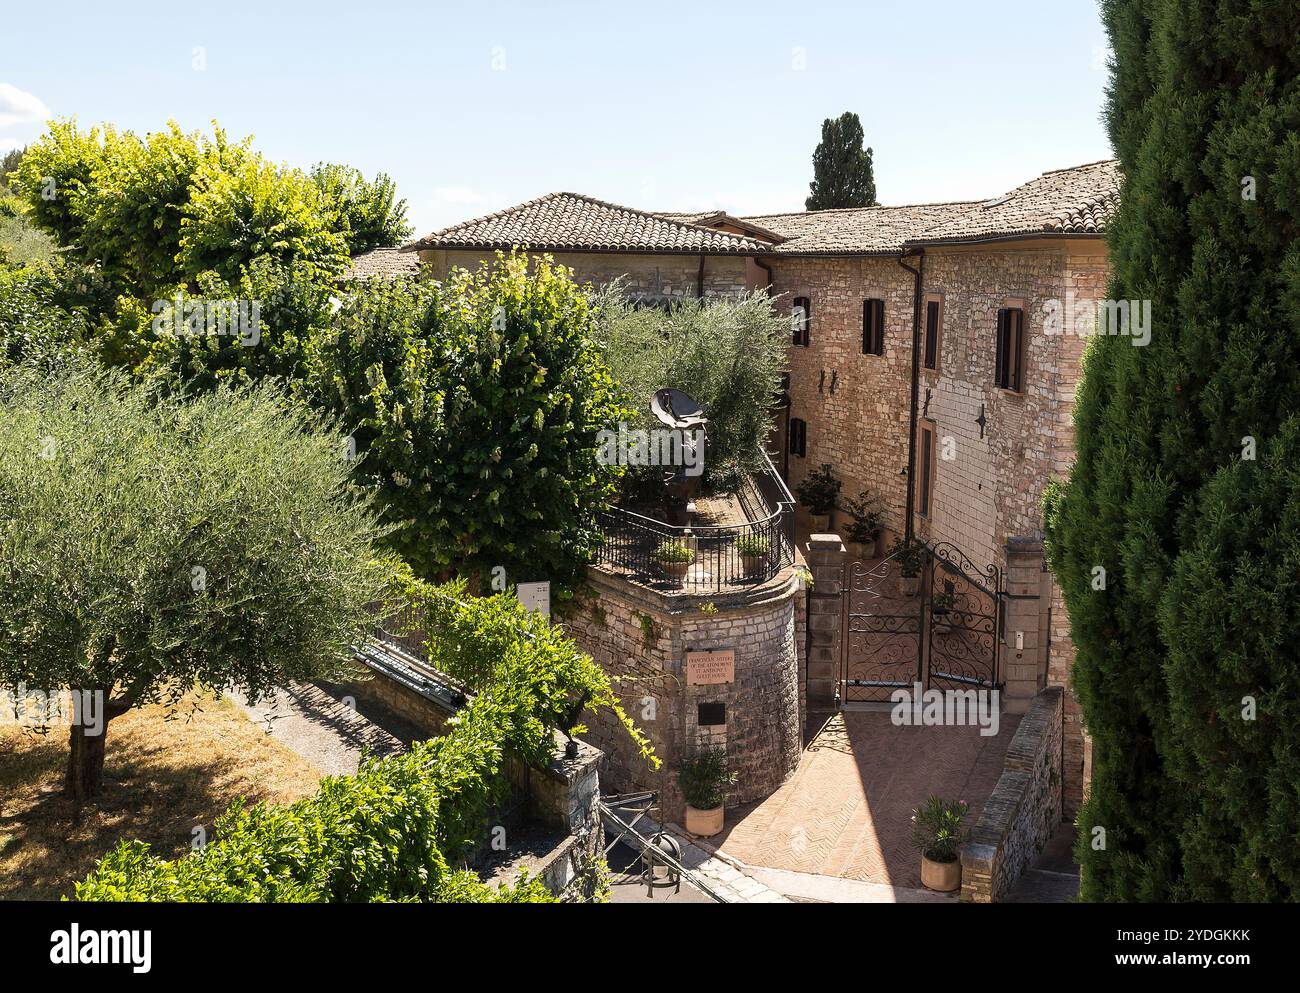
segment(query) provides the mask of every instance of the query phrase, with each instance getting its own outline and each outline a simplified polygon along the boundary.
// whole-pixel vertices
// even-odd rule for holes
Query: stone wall
[[[681,759],[702,746],[722,745],[738,778],[730,803],[738,804],[768,796],[796,770],[801,752],[798,644],[804,637],[798,605],[805,595],[795,569],[788,568],[769,581],[745,590],[706,594],[656,590],[623,576],[593,567],[588,570],[589,595],[580,597],[562,622],[568,634],[612,676],[625,710],[649,737],[664,767],[656,772],[634,748],[624,730],[607,713],[594,719],[585,738],[600,747],[607,757],[601,773],[607,791],[657,790],[661,793],[667,818],[678,821],[685,812],[673,769]],[[687,685],[686,652],[732,648],[735,653],[734,681],[722,684]],[[721,704],[725,710],[722,724],[700,725],[701,704]]]
[[[962,875],[961,900],[971,902],[997,902],[1005,896],[1043,848],[1061,818],[1061,748],[1063,687],[1049,687],[1037,696],[1023,717],[1008,749],[1002,775],[982,811],[980,819],[961,849]]]
[[[556,262],[573,269],[577,281],[600,287],[624,276],[629,296],[651,300],[678,300],[695,298],[699,293],[701,256],[697,255],[673,254],[570,253],[551,253]],[[766,276],[751,260],[740,256],[704,256],[704,296],[731,296],[766,285]],[[419,253],[422,262],[431,266],[433,278],[443,279],[451,268],[477,269],[483,262],[493,257],[492,253],[446,250],[424,250]]]

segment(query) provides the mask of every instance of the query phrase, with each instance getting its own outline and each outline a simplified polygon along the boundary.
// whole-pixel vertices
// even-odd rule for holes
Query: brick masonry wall
[[[665,767],[656,773],[634,749],[624,730],[607,716],[593,721],[586,737],[607,754],[601,776],[608,791],[655,790],[662,792],[666,817],[679,821],[684,810],[673,767],[695,748],[715,744],[724,747],[738,780],[730,802],[734,805],[769,796],[796,770],[801,752],[798,645],[804,637],[798,607],[804,593],[792,568],[753,590],[717,595],[665,593],[592,567],[587,574],[592,596],[581,597],[563,622],[567,632],[613,677],[624,708],[651,740]],[[685,652],[726,648],[735,650],[735,679],[730,684],[687,686]],[[700,727],[697,706],[702,703],[725,704],[725,725]],[[707,613],[699,609],[708,603],[715,609]]]
[[[628,295],[653,300],[677,300],[694,298],[698,295],[700,255],[655,255],[600,253],[551,253],[556,262],[572,269],[578,282],[601,287],[618,278],[624,278]],[[765,278],[760,281],[757,268],[743,256],[706,256],[704,262],[704,296],[731,296],[763,285]],[[475,269],[494,256],[490,253],[442,250],[420,251],[421,261],[431,265],[434,278],[444,278],[451,268]]]
[[[968,902],[996,902],[1004,897],[1046,844],[1061,816],[1061,748],[1063,688],[1051,686],[1038,695],[1021,721],[1007,752],[1003,773],[983,809],[978,823],[961,849],[962,874],[961,899]]]

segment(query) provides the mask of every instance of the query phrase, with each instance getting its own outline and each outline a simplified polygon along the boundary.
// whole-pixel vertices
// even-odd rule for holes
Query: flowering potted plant
[[[730,789],[736,782],[736,775],[728,770],[725,751],[721,747],[706,748],[681,762],[678,768],[678,782],[686,804],[685,827],[690,834],[701,837],[710,837],[719,833],[724,826],[724,806]]]
[[[686,543],[669,539],[659,544],[654,553],[654,558],[666,575],[680,582],[684,579],[694,559],[694,552]]]
[[[841,481],[834,476],[830,464],[822,464],[819,469],[810,473],[801,480],[797,487],[798,498],[810,515],[810,526],[813,533],[825,532],[829,528],[831,515],[841,487]]]
[[[736,552],[740,557],[745,572],[749,575],[760,574],[766,566],[771,548],[771,543],[767,536],[758,534],[740,536],[735,543]]]
[[[967,834],[960,829],[967,810],[967,803],[963,799],[951,803],[933,794],[922,806],[914,810],[912,817],[913,831],[913,845],[922,853],[921,880],[927,888],[941,892],[950,892],[960,888],[961,878],[960,847]]]

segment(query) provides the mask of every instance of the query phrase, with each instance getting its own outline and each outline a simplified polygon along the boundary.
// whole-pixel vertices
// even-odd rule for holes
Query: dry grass
[[[103,792],[99,800],[83,809],[79,823],[61,792],[68,747],[66,728],[53,728],[48,736],[35,737],[14,726],[0,726],[0,899],[54,900],[71,893],[74,886],[120,838],[136,838],[150,843],[158,855],[171,858],[191,849],[194,827],[203,827],[212,841],[214,820],[237,798],[286,804],[314,792],[321,776],[316,768],[268,736],[231,701],[193,695],[168,720],[166,710],[155,705],[123,715],[109,726]]]

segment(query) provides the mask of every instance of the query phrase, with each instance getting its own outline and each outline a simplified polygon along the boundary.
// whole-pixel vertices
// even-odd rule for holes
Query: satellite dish
[[[680,429],[691,429],[707,424],[707,418],[701,405],[687,394],[679,390],[671,388],[663,388],[655,392],[651,402],[651,411],[660,422],[671,428]]]

